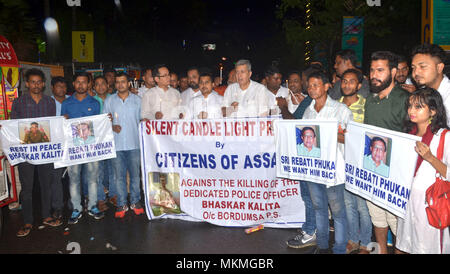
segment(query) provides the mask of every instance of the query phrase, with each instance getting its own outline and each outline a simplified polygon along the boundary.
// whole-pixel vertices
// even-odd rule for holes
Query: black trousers
[[[51,206],[51,180],[53,169],[53,164],[33,165],[25,162],[18,165],[19,177],[21,182],[22,188],[20,195],[20,199],[22,206],[22,211],[23,219],[25,224],[33,224],[33,193],[34,177],[35,169],[37,169],[38,177],[40,183],[41,203],[41,210],[42,218],[44,219],[51,216],[50,214]]]
[[[62,211],[64,205],[63,200],[63,188],[62,177],[63,173],[66,168],[60,168],[54,169],[52,168],[51,190],[51,208],[55,210],[60,210]]]

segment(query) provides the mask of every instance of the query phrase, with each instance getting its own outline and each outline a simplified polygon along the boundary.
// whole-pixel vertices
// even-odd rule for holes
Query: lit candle
[[[118,118],[119,116],[117,112],[114,112],[114,119],[116,126],[118,123]]]

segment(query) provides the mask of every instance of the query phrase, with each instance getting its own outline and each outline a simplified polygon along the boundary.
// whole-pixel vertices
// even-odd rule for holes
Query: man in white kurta
[[[218,94],[213,90],[213,86],[212,77],[210,74],[203,74],[200,76],[199,85],[201,93],[191,100],[188,107],[188,112],[190,113],[191,119],[213,119],[222,118],[222,113],[221,109],[223,97]]]
[[[265,77],[267,85],[267,88],[270,92],[271,103],[270,103],[272,111],[271,115],[281,114],[281,111],[277,105],[276,98],[283,98],[287,99],[289,96],[290,92],[288,88],[284,87],[281,85],[282,79],[282,75],[278,69],[278,68],[272,66],[267,69],[265,73]]]
[[[236,77],[238,82],[233,84],[229,85],[225,91],[222,108],[225,117],[264,117],[269,115],[269,110],[273,105],[273,101],[269,92],[265,86],[251,80],[250,78],[252,74],[250,61],[246,60],[240,60],[235,64],[236,72]]]
[[[148,68],[143,71],[144,73],[143,75],[144,85],[142,86],[138,89],[137,94],[140,98],[142,98],[144,94],[152,88],[155,87],[155,82],[152,73],[152,69]]]
[[[168,68],[164,66],[159,66],[154,69],[155,74],[154,78],[157,85],[144,94],[142,98],[141,113],[141,119],[179,119],[179,106],[181,102],[180,94],[177,90],[170,87],[170,77]]]

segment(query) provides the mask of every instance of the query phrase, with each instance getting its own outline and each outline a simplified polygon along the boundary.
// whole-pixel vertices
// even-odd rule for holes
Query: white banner
[[[86,163],[91,162],[108,159],[116,157],[115,145],[111,122],[107,114],[101,114],[92,116],[70,119],[64,121],[64,140],[63,147],[64,151],[61,159],[53,164],[57,168]]]
[[[146,209],[149,219],[163,217],[202,221],[224,226],[247,226],[262,224],[271,227],[300,227],[305,220],[303,203],[298,182],[285,179],[276,179],[275,139],[273,133],[273,118],[250,118],[246,119],[183,120],[153,120],[140,123],[141,157]]]
[[[42,164],[55,162],[61,158],[63,150],[64,132],[63,133],[64,123],[64,117],[42,117],[40,118],[5,120],[0,121],[1,129],[0,131],[1,141],[3,151],[11,165],[15,165],[19,163],[26,162],[33,164]]]
[[[331,185],[335,185],[336,179],[337,139],[338,124],[337,120],[279,120],[275,122],[276,142],[277,168],[277,176],[297,180],[301,180]]]
[[[8,180],[7,176],[7,172],[6,167],[7,169],[6,160],[6,159],[2,157],[0,160],[0,202],[4,200],[10,196],[9,193]],[[1,207],[0,209],[1,211]]]
[[[376,205],[389,211],[396,216],[403,218],[405,213],[406,207],[410,194],[410,189],[418,156],[414,149],[416,141],[420,141],[422,139],[416,136],[358,123],[352,121],[348,124],[346,136],[345,151],[346,171],[346,189],[370,201]]]
[[[66,119],[62,116],[7,120],[0,121],[1,128],[0,133],[1,146],[3,151],[11,165],[15,165],[23,162],[27,162],[35,165],[42,164],[53,163],[56,168],[102,160],[116,157],[114,138],[110,120],[107,114],[72,119]]]

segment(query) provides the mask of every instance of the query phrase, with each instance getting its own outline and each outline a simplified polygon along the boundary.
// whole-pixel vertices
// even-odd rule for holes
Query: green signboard
[[[363,54],[363,25],[364,19],[363,17],[345,16],[343,19],[343,24],[342,45],[342,49],[352,49],[355,51],[357,58],[357,66],[360,67],[362,66]]]

